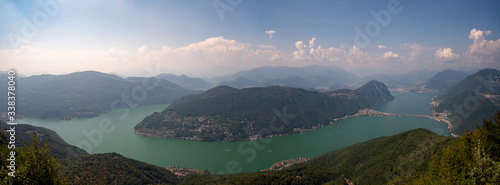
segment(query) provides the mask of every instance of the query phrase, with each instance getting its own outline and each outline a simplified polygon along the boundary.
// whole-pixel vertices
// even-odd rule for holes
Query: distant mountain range
[[[463,71],[456,71],[451,69],[447,69],[439,72],[426,82],[424,84],[417,86],[418,87],[412,89],[412,92],[421,93],[435,94],[439,93],[443,93],[454,85],[462,80],[469,75],[470,75],[470,73]]]
[[[500,110],[500,71],[493,69],[484,69],[467,77],[451,87],[444,93],[440,94],[433,98],[433,106],[432,111],[435,116],[446,116],[451,123],[452,127],[451,132],[454,134],[461,135],[467,130],[474,130],[477,125],[482,125],[482,118],[486,118],[490,116],[491,112],[495,112],[496,110]]]
[[[431,79],[438,71],[436,70],[414,70],[404,74],[386,74],[372,75],[366,76],[362,79],[365,80],[365,81],[375,79],[382,82],[387,85],[387,87],[392,89],[399,88],[403,88],[414,87],[422,84]]]
[[[241,71],[229,76],[211,78],[213,82],[222,85],[226,85],[237,88],[261,87],[274,86],[276,85],[284,87],[291,87],[309,89],[319,89],[328,90],[339,89],[347,86],[346,85],[360,81],[359,77],[340,68],[314,65],[310,66],[300,67],[293,67],[279,66],[275,67],[269,66],[255,68],[247,71]]]
[[[206,81],[200,78],[192,78],[185,75],[180,75],[180,76],[172,74],[167,74],[163,73],[155,76],[157,78],[163,79],[174,83],[184,88],[192,90],[205,90],[213,87],[213,85]]]
[[[273,86],[261,88],[253,88],[237,89],[226,86],[220,86],[209,90],[201,94],[188,96],[178,99],[163,111],[146,117],[143,121],[134,127],[136,133],[147,136],[161,138],[177,138],[206,141],[235,141],[262,138],[279,135],[297,133],[330,124],[334,119],[357,113],[361,109],[371,107],[377,103],[394,100],[384,83],[376,81],[371,81],[356,90],[346,89],[321,93],[302,89],[285,87]]]
[[[157,78],[145,78],[141,77],[124,79],[115,75],[91,71],[79,72],[64,75],[38,75],[16,79],[16,114],[29,117],[60,119],[68,119],[88,117],[94,117],[114,109],[156,104],[169,103],[178,98],[187,95],[196,93],[198,91],[188,90],[166,80]],[[7,89],[7,77],[0,79],[0,88]],[[0,104],[7,105],[7,98],[0,98]],[[6,112],[6,107],[0,109],[2,112]]]

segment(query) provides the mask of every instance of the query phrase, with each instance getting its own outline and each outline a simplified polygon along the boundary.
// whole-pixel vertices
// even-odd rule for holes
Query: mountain
[[[414,92],[435,94],[444,92],[454,85],[462,80],[470,74],[464,71],[456,71],[451,69],[447,69],[440,72],[439,72],[435,75],[429,80],[423,84],[412,90]]]
[[[438,95],[433,98],[433,106],[432,111],[435,116],[447,117],[452,126],[451,131],[454,134],[459,135],[463,134],[466,130],[473,130],[482,123],[482,118],[489,117],[489,113],[493,112],[500,109],[500,71],[486,68],[478,72],[467,77],[447,90],[446,92]]]
[[[432,158],[433,154],[439,153],[442,149],[450,144],[455,139],[438,135],[428,130],[422,129],[414,129],[416,130],[407,131],[396,135],[377,138],[341,149],[329,152],[316,157],[304,163],[298,164],[280,171],[248,173],[244,173],[229,175],[201,175],[191,179],[184,184],[268,184],[275,182],[279,182],[282,184],[348,184],[348,182],[356,184],[400,184],[412,179],[418,178],[421,174],[426,172],[428,165]]]
[[[61,171],[69,184],[177,184],[178,180],[177,176],[167,169],[152,165],[125,157],[119,154],[113,153],[105,153],[103,154],[96,154],[70,158],[69,159],[59,160]]]
[[[196,175],[188,179],[184,179],[181,184],[191,185],[198,184],[290,184],[411,184],[497,184],[500,180],[500,120],[500,111],[498,111],[493,118],[485,120],[482,125],[473,131],[468,132],[459,138],[441,136],[425,129],[415,129],[391,136],[386,136],[377,138],[323,154],[309,160],[278,171],[271,171],[225,175]]]
[[[392,136],[376,138],[366,142],[360,143],[344,148],[326,153],[312,159],[302,165],[320,165],[329,167],[333,171],[342,174],[356,184],[384,184],[388,182],[403,182],[408,178],[416,178],[419,174],[425,170],[429,163],[432,155],[451,143],[455,139],[448,137],[441,136],[425,129],[417,129],[408,131]]]
[[[332,124],[334,119],[357,113],[361,109],[371,107],[378,103],[394,99],[384,84],[377,81],[372,81],[355,90],[343,90],[324,92],[309,91],[302,89],[276,86],[238,89],[226,86],[221,86],[208,90],[202,94],[186,96],[175,101],[161,113],[156,112],[146,118],[133,128],[136,133],[147,136],[161,138],[177,138],[206,141],[236,141],[269,137],[279,135],[298,133],[307,130],[315,129],[324,125]]]
[[[386,74],[376,75],[370,75],[363,78],[363,80],[367,81],[368,80],[375,79],[382,82],[392,89],[401,88],[416,87],[414,86],[420,85],[431,79],[438,71],[432,70],[414,70],[404,74],[394,74],[390,75]]]
[[[297,67],[275,66],[277,67],[268,66],[255,68],[247,71],[241,71],[226,77],[216,77],[212,80],[219,82],[219,85],[226,85],[237,88],[260,87],[274,86],[275,85],[286,87],[291,87],[311,89],[332,89],[337,88],[340,86],[356,82],[360,80],[357,76],[351,73],[347,72],[340,68],[335,67],[312,65],[313,66]]]
[[[185,75],[180,75],[180,76],[172,74],[167,74],[163,73],[156,76],[154,77],[170,81],[184,88],[192,90],[198,90],[212,88],[213,86],[208,82],[202,79],[198,78],[191,78]]]
[[[38,138],[38,144],[42,149],[43,143],[47,143],[48,152],[50,156],[58,160],[50,161],[58,164],[58,169],[62,174],[61,176],[70,184],[177,184],[178,180],[177,176],[167,169],[152,165],[139,161],[127,158],[115,153],[97,154],[90,155],[83,150],[74,146],[67,144],[58,134],[51,130],[44,128],[21,124],[15,126],[16,166],[16,176],[27,173],[28,178],[36,182],[34,179],[41,179],[45,176],[47,176],[46,171],[27,171],[28,164],[35,165],[31,163],[25,164],[25,161],[18,161],[27,158],[19,155],[24,154],[18,150],[26,146],[31,146],[33,142],[32,138],[35,134]],[[9,133],[4,132],[10,127],[4,122],[0,120],[0,144],[2,144],[0,149],[2,158],[6,157],[10,151],[7,147]],[[2,169],[0,173],[1,180],[5,183],[6,175],[3,169],[7,169],[2,162]],[[29,160],[35,160],[39,163],[44,163],[46,159],[34,158],[30,156]],[[30,168],[38,168],[35,170],[41,170],[47,167],[43,166],[29,167]],[[36,150],[34,153],[40,152],[40,150]]]
[[[40,140],[46,141],[48,146],[50,155],[55,158],[60,159],[79,156],[88,155],[86,151],[74,146],[67,143],[56,133],[52,130],[41,127],[32,126],[30,125],[20,124],[15,126],[15,135],[16,147],[20,148],[26,144],[32,144],[32,139],[31,141],[32,136],[36,134]],[[4,122],[0,120],[0,127],[2,134],[9,134],[5,132],[10,129],[8,125]],[[40,146],[44,143],[40,142]]]
[[[68,119],[90,117],[94,117],[114,109],[157,104],[168,103],[180,97],[187,95],[196,93],[196,91],[188,90],[166,80],[155,78],[135,78],[127,80],[115,75],[91,71],[85,71],[62,75],[39,75],[16,79],[16,113],[23,116],[30,117],[57,119]],[[6,90],[6,78],[2,78],[0,87],[4,86]],[[6,105],[6,98],[1,98],[0,103]],[[6,112],[6,107],[3,107],[0,112]]]

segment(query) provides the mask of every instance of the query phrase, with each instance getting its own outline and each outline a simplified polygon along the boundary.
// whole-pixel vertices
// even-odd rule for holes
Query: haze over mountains
[[[439,72],[426,82],[423,84],[418,86],[411,90],[412,92],[423,93],[428,93],[432,94],[443,93],[451,87],[462,80],[469,75],[469,73],[464,71],[457,71],[449,69],[442,71]]]
[[[463,134],[467,130],[475,130],[476,125],[482,125],[482,119],[488,116],[489,112],[493,112],[500,109],[500,71],[493,69],[483,69],[483,70],[468,76],[464,79],[450,88],[444,93],[438,95],[433,98],[433,105],[432,112],[437,116],[443,116],[448,118],[454,128],[450,129],[452,133],[459,135]]]
[[[436,70],[414,70],[404,74],[386,74],[372,75],[366,76],[362,79],[367,80],[372,79],[376,79],[384,83],[390,88],[400,88],[411,87],[424,83],[433,77],[438,71]]]
[[[159,78],[162,79],[167,80],[180,86],[187,89],[194,90],[205,90],[209,88],[213,87],[210,83],[202,79],[198,78],[191,78],[185,75],[179,75],[169,74],[161,73],[163,74],[156,75],[155,78]]]
[[[399,75],[378,75],[361,78],[340,68],[314,65],[302,67],[287,67],[283,66],[275,67],[261,67],[246,71],[241,71],[229,76],[222,76],[209,79],[193,78],[184,75],[162,74],[150,78],[142,77],[131,77],[123,78],[116,75],[92,71],[78,72],[65,75],[38,75],[26,77],[21,75],[17,77],[18,107],[18,115],[30,117],[64,119],[88,117],[95,117],[112,109],[171,102],[176,99],[186,95],[199,93],[216,85],[226,85],[237,88],[277,86],[301,88],[318,91],[325,91],[341,89],[355,89],[367,82],[369,78],[376,79],[386,84],[389,89],[395,91],[402,90],[423,93],[436,93],[443,92],[463,78],[469,72],[446,70],[441,72],[421,70]],[[6,88],[7,78],[0,78],[0,87]],[[6,103],[6,99],[0,99],[0,103]],[[3,107],[1,112],[6,112]]]
[[[96,116],[113,108],[106,109],[118,98],[121,105],[127,107],[161,103],[172,103],[164,111],[148,116],[134,128],[137,133],[153,137],[176,138],[209,141],[236,141],[297,133],[314,129],[329,123],[337,118],[352,114],[363,108],[369,108],[378,103],[393,99],[387,87],[380,81],[371,81],[354,90],[346,89],[331,91],[326,90],[318,92],[318,87],[336,82],[319,83],[305,88],[315,91],[289,87],[294,85],[292,81],[276,86],[244,88],[240,89],[227,86],[219,86],[203,92],[194,90],[209,87],[205,81],[184,76],[160,75],[155,78],[136,77],[122,78],[115,75],[91,71],[61,75],[41,75],[17,78],[20,111],[32,110],[27,116],[66,119],[77,117]],[[58,159],[62,174],[70,183],[83,184],[91,182],[120,183],[142,182],[178,184],[194,184],[217,183],[221,179],[225,182],[247,184],[275,181],[295,183],[369,183],[378,184],[410,182],[436,182],[444,177],[432,172],[448,168],[438,167],[440,160],[449,160],[459,154],[467,161],[460,164],[479,165],[470,170],[486,168],[484,163],[476,163],[476,158],[467,154],[473,151],[472,145],[487,148],[479,154],[482,160],[497,160],[498,138],[493,137],[498,131],[498,126],[488,124],[485,128],[470,134],[464,134],[466,130],[473,130],[484,124],[482,119],[490,117],[492,112],[500,109],[500,71],[493,69],[484,69],[467,77],[467,72],[450,70],[438,72],[426,81],[416,77],[413,73],[405,75],[408,79],[397,82],[392,81],[394,85],[420,93],[444,92],[434,97],[432,113],[436,116],[448,118],[452,126],[452,133],[462,135],[461,139],[439,136],[428,130],[418,129],[387,137],[382,137],[323,154],[307,162],[295,165],[280,171],[235,174],[227,176],[221,175],[195,175],[187,177],[178,177],[166,169],[135,160],[113,153],[89,155],[81,149],[67,144],[52,130],[26,125],[18,125],[16,137],[21,141],[29,141],[31,135],[35,134],[47,141],[51,156]],[[348,86],[363,82],[359,78],[353,77]],[[318,78],[294,76],[312,83]],[[269,132],[261,132],[264,128],[278,128]],[[270,68],[263,76],[276,72]],[[493,168],[486,173],[497,173],[498,169]],[[267,75],[268,82],[276,82],[269,79],[277,76]],[[7,130],[6,125],[2,121],[1,130]],[[183,86],[170,82],[169,77]],[[7,140],[2,134],[2,143]],[[277,120],[269,123],[269,118]],[[98,174],[108,174],[104,178]],[[498,112],[497,123],[500,117]]]
[[[263,87],[277,85],[282,86],[311,89],[337,89],[346,85],[360,81],[360,78],[355,75],[340,68],[312,65],[313,66],[297,67],[278,66],[274,67],[269,66],[256,68],[246,71],[241,71],[226,77],[215,77],[211,79],[216,82],[220,82],[219,85],[226,85],[237,88],[259,87]]]
[[[65,75],[37,75],[24,78],[16,78],[16,86],[17,100],[16,104],[17,114],[22,116],[42,118],[64,119],[68,119],[88,117],[94,117],[114,109],[165,103],[169,103],[174,100],[185,95],[196,93],[196,91],[188,90],[166,80],[155,78],[147,78],[143,77],[128,79],[124,79],[115,75],[92,71],[87,71],[83,72],[78,72]],[[6,78],[1,78],[2,86],[6,85]],[[6,104],[6,99],[1,99],[0,102]],[[7,108],[2,108],[3,112]]]

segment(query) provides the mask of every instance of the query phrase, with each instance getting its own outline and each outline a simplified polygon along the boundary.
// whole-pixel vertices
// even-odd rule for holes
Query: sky
[[[294,66],[321,65],[339,67],[361,76],[383,73],[388,74],[399,74],[414,70],[440,70],[444,69],[473,70],[487,67],[499,69],[500,63],[500,1],[444,0],[320,0],[312,1],[278,0],[273,1],[255,0],[152,0],[145,1],[133,0],[88,0],[84,1],[66,0],[50,0],[28,1],[0,0],[0,72],[14,69],[23,75],[54,74],[66,74],[78,71],[92,70],[129,76],[152,76],[162,73],[184,74],[194,77],[210,77],[229,74],[262,66]]]

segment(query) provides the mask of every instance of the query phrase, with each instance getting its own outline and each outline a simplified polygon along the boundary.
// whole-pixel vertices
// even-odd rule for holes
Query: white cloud
[[[315,64],[338,66],[353,71],[363,68],[367,71],[383,71],[387,69],[420,69],[429,66],[440,68],[450,68],[450,60],[458,68],[496,67],[500,62],[500,40],[486,40],[486,36],[492,32],[472,29],[469,34],[472,44],[463,52],[459,53],[448,47],[437,48],[425,47],[418,43],[405,43],[400,45],[399,52],[389,51],[382,54],[370,54],[355,45],[346,48],[326,47],[317,44],[317,39],[313,37],[308,41],[295,41],[295,50],[291,52],[283,52],[272,45],[254,45],[220,37],[208,38],[202,41],[179,47],[164,46],[160,48],[152,48],[146,45],[139,46],[134,49],[124,49],[117,47],[113,47],[94,49],[74,50],[43,45],[25,45],[17,49],[0,49],[0,71],[12,68],[17,68],[19,72],[27,75],[47,73],[58,74],[86,70],[96,70],[104,72],[115,72],[127,75],[152,75],[163,72],[172,72],[183,73],[193,76],[211,76],[231,73],[237,71],[261,66],[278,65],[299,66]],[[378,45],[379,49],[387,49],[384,45]],[[156,68],[150,73],[151,65]],[[406,54],[405,50],[409,50]]]
[[[408,53],[408,62],[420,62],[424,59],[423,58],[422,54],[424,50],[430,50],[434,48],[425,47],[423,46],[419,43],[404,43],[400,45],[401,50],[402,49],[409,50]],[[434,53],[427,53],[427,55],[431,55]]]
[[[459,66],[463,68],[470,68],[489,67],[498,68],[500,65],[500,39],[494,40],[486,40],[485,35],[491,35],[492,32],[489,30],[484,31],[473,28],[470,32],[468,38],[472,40],[472,43],[466,51],[462,53],[457,54],[453,52],[452,48],[439,48],[435,53],[435,61],[438,62],[449,61],[453,61],[454,65]]]
[[[454,53],[453,52],[451,48],[440,48],[435,52],[435,56],[436,60],[441,61],[448,61],[456,59],[459,55]]]
[[[322,46],[318,46],[314,49],[316,38],[312,37],[309,41],[309,45],[305,45],[303,41],[298,41],[294,44],[297,50],[293,52],[293,59],[301,61],[307,61],[312,63],[319,62],[326,65],[341,65],[344,67],[360,66],[367,65],[371,58],[366,52],[361,50],[358,46],[354,46],[351,48],[346,48],[346,55],[344,55],[343,49],[334,47],[324,48]]]
[[[499,63],[500,55],[500,39],[496,40],[486,40],[484,35],[491,35],[491,30],[484,31],[473,28],[470,32],[469,37],[473,42],[469,47],[469,48],[465,54],[465,58],[469,60],[474,63]]]
[[[270,39],[273,38],[273,37],[276,32],[275,30],[268,30],[264,32],[267,34],[268,34]]]
[[[309,39],[309,48],[313,48],[315,43],[316,38],[312,37],[310,41]]]
[[[154,73],[175,71],[184,72],[188,71],[198,76],[212,76],[217,74],[224,73],[266,65],[273,65],[272,62],[279,61],[283,59],[282,53],[273,46],[259,46],[255,49],[251,49],[251,44],[246,43],[242,43],[222,37],[213,37],[200,42],[191,44],[185,47],[173,48],[165,46],[159,49],[153,49],[143,45],[135,50],[124,50],[117,47],[112,47],[108,49],[100,49],[69,51],[62,49],[58,49],[39,47],[23,46],[16,50],[12,49],[0,50],[0,61],[2,61],[2,67],[17,68],[19,72],[27,75],[44,73],[61,74],[75,71],[90,70],[96,70],[104,72],[117,72],[125,74],[137,75],[155,75]],[[152,74],[145,74],[145,72],[151,66],[158,66],[158,69]],[[227,71],[222,71],[222,69],[227,69]]]
[[[391,51],[384,53],[382,57],[382,59],[397,59],[402,58],[397,54],[396,54]]]

